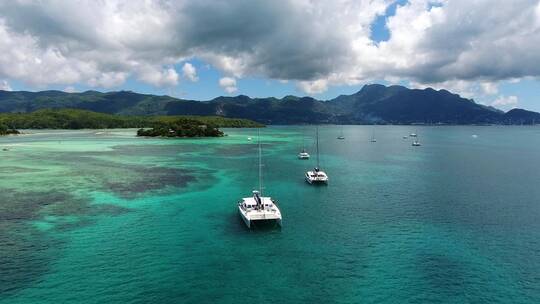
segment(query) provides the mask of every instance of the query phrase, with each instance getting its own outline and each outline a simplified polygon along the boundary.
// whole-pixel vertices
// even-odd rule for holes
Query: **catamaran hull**
[[[311,179],[306,176],[305,179],[307,183],[312,184],[319,184],[324,185],[328,184],[328,179],[324,180]]]
[[[282,224],[282,220],[281,217],[260,218],[254,217],[256,218],[250,218],[244,214],[244,212],[239,207],[239,212],[242,219],[245,224],[248,228],[252,228],[254,226],[272,226],[276,224],[280,226],[281,228]]]
[[[264,219],[250,220],[246,218],[242,213],[241,217],[247,228],[251,229],[252,227],[259,226],[273,226],[277,224],[280,228],[282,225],[282,220],[280,219]]]

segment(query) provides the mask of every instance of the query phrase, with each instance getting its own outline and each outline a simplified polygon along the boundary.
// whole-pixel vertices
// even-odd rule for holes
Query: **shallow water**
[[[278,200],[284,219],[283,229],[246,230],[237,213],[236,201],[257,186],[257,152],[255,129],[229,129],[225,138],[191,139],[143,139],[134,137],[135,130],[34,131],[24,136],[0,138],[1,157],[0,172],[0,303],[15,303],[295,303],[540,303],[540,127],[448,127],[348,126],[344,128],[345,141],[336,140],[341,128],[336,126],[321,127],[321,165],[330,176],[329,186],[315,187],[305,184],[302,173],[314,165],[314,159],[305,162],[295,158],[303,139],[313,156],[313,127],[270,127],[262,130],[265,193]],[[401,136],[416,131],[423,146],[415,147]],[[368,142],[373,133],[378,142]]]

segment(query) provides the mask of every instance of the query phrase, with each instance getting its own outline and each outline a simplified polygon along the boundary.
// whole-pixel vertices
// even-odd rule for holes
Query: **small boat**
[[[306,160],[310,158],[310,156],[308,152],[306,151],[305,146],[305,141],[304,134],[302,139],[303,141],[303,146],[301,151],[298,155],[298,157],[299,159]]]
[[[408,139],[408,136],[404,136],[401,138],[405,139]]]
[[[341,127],[340,135],[337,137],[337,139],[342,140],[346,139],[345,138],[343,134],[343,127]]]
[[[310,157],[309,153],[304,149],[302,149],[302,151],[298,154],[298,158],[301,159],[309,159]]]
[[[375,137],[373,132],[370,140],[370,142],[375,143],[376,142],[376,138]]]
[[[3,148],[2,151],[9,151],[9,148]]]
[[[420,142],[416,139],[412,142],[412,146],[421,146]]]
[[[250,141],[253,139],[250,137],[248,137],[247,140]]]
[[[412,133],[408,136],[413,137],[417,137],[417,134],[416,133]]]
[[[307,171],[305,174],[306,183],[307,182],[310,184],[327,184],[328,182],[328,177],[326,173],[324,171],[320,170],[319,157],[319,137],[318,128],[317,126],[316,137],[316,142],[317,160],[317,164],[315,168],[311,171]]]
[[[264,197],[262,194],[262,151],[260,141],[260,135],[259,137],[259,190],[252,191],[253,196],[242,198],[237,204],[240,216],[248,228],[250,228],[257,223],[263,224],[264,223],[277,223],[280,227],[282,224],[282,217],[279,209],[275,201],[270,197]]]

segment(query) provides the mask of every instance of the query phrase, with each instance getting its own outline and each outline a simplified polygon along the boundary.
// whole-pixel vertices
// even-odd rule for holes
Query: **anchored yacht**
[[[298,154],[298,158],[301,159],[308,159],[310,158],[310,154],[304,149],[302,149],[302,151]]]
[[[300,153],[298,154],[298,158],[301,159],[305,160],[310,158],[310,154],[306,151],[305,146],[305,142],[304,133],[302,139],[303,143],[303,147]]]
[[[282,221],[282,217],[279,209],[275,201],[270,197],[264,197],[262,194],[263,185],[262,184],[262,151],[260,141],[260,135],[258,142],[259,148],[259,190],[253,190],[253,197],[246,197],[241,199],[238,203],[238,208],[240,215],[249,229],[256,223],[276,223],[281,227]]]
[[[415,137],[414,138],[414,139],[412,143],[412,146],[421,146],[420,142],[419,141],[417,136]]]
[[[320,170],[319,157],[319,135],[318,128],[317,126],[316,137],[316,143],[317,161],[317,165],[312,171],[308,171],[305,173],[305,177],[306,181],[310,184],[327,184],[328,182],[328,177],[326,173],[324,171]]]
[[[377,141],[375,137],[374,132],[372,132],[372,136],[371,137],[370,142],[375,143]]]
[[[282,222],[282,219],[280,211],[275,201],[270,197],[262,197],[259,191],[255,190],[253,192],[253,196],[244,198],[238,203],[239,212],[243,220],[248,228],[249,228],[256,223],[270,223],[274,222],[281,226]]]

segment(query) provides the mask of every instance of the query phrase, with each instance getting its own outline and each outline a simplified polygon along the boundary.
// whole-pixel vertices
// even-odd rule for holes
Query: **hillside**
[[[58,91],[26,92],[22,91],[14,92],[0,91],[0,112],[17,113],[27,113],[42,109],[58,109],[67,108],[87,110],[101,113],[142,116],[192,115],[205,116],[218,116],[250,119],[267,124],[294,124],[317,123],[356,124],[403,124],[426,123],[461,124],[529,124],[540,120],[537,112],[515,109],[505,113],[499,110],[481,105],[445,90],[423,89],[411,89],[401,86],[387,86],[374,84],[365,86],[358,92],[351,95],[342,95],[330,100],[323,101],[308,97],[287,96],[281,99],[272,97],[266,98],[253,98],[243,95],[232,97],[220,97],[207,101],[200,101],[179,99],[168,96],[160,96],[124,91],[103,93],[94,91],[79,93],[69,93]]]
[[[233,128],[238,127],[262,127],[263,125],[249,120],[241,119],[234,119],[212,116],[201,117],[195,116],[131,116],[107,114],[75,109],[44,109],[29,113],[4,113],[0,114],[0,126],[6,126],[3,128],[18,129],[96,129],[119,128],[154,128],[174,126],[180,125],[181,126],[191,125],[200,126],[204,125],[212,128],[225,127]]]

